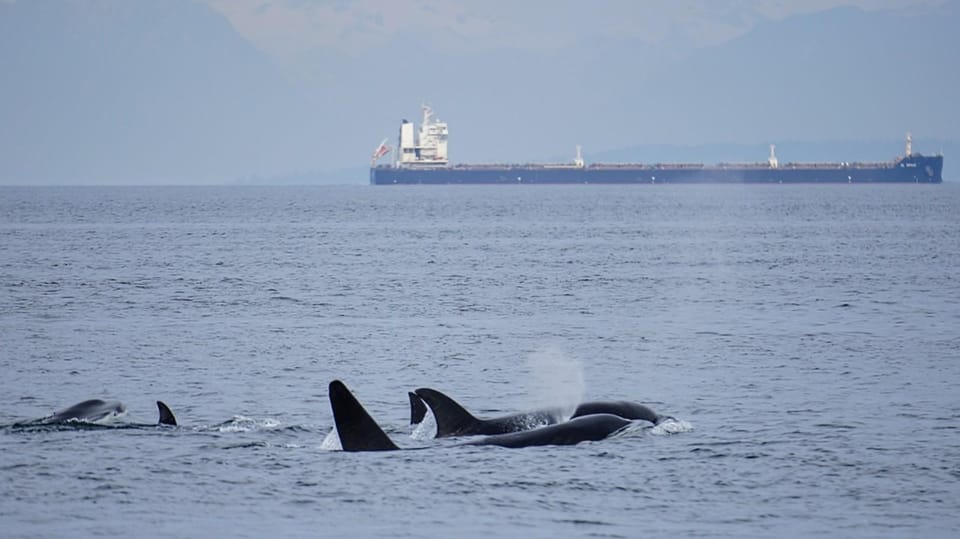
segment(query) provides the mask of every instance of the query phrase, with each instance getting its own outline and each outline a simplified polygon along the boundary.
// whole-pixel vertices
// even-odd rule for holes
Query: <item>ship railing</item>
[[[448,168],[459,170],[514,170],[545,169],[572,169],[581,168],[573,164],[565,163],[556,164],[532,163],[521,164],[513,163],[487,163],[485,164],[458,164],[452,165]]]
[[[643,170],[668,169],[702,169],[707,167],[702,163],[656,163],[652,164],[636,163],[594,163],[586,166],[586,168],[598,170],[638,169]]]
[[[759,163],[760,162],[745,163],[741,163],[721,162],[716,165],[716,168],[727,169],[767,169],[771,168],[769,162]]]
[[[890,163],[849,162],[815,163],[791,163],[782,164],[779,168],[800,169],[817,169],[821,170],[854,168],[855,169],[867,169],[886,168],[891,166]]]
[[[595,169],[623,169],[627,168],[634,169],[647,169],[652,168],[652,165],[640,163],[593,163],[586,166],[586,168]]]

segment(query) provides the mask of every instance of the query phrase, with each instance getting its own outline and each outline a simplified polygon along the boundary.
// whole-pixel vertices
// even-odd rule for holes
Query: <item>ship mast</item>
[[[775,150],[776,144],[769,144],[770,151],[770,155],[768,159],[769,164],[770,168],[778,168],[779,166],[778,159],[775,154]]]
[[[422,110],[422,120],[421,125],[428,125],[432,123],[431,120],[433,115],[433,111],[431,107],[426,104],[422,104],[421,108]]]
[[[584,160],[582,156],[582,149],[580,145],[576,145],[576,153],[574,161],[575,168],[584,168],[585,164]]]
[[[909,131],[906,135],[905,150],[905,156],[909,158],[912,154],[912,137]]]

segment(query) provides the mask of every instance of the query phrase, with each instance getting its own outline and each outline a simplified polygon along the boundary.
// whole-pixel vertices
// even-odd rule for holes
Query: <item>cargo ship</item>
[[[422,121],[417,132],[413,123],[403,119],[395,153],[384,138],[371,157],[370,185],[421,184],[663,184],[724,183],[942,183],[943,155],[927,156],[913,152],[911,135],[907,134],[904,155],[888,162],[780,163],[771,144],[767,162],[706,164],[698,163],[585,163],[579,146],[572,162],[536,164],[450,164],[447,151],[448,125],[436,118],[431,107],[424,105]],[[380,159],[392,154],[389,164],[379,164]]]

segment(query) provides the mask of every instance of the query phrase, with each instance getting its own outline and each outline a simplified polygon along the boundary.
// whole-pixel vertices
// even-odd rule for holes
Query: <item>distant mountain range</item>
[[[350,55],[320,50],[302,61],[313,69],[286,70],[251,45],[220,14],[193,0],[16,1],[0,3],[0,184],[297,182],[365,183],[369,154],[382,137],[394,137],[401,118],[416,120],[420,102],[430,101],[450,127],[451,158],[457,162],[571,160],[574,145],[583,144],[588,161],[764,161],[768,143],[776,143],[781,161],[887,160],[902,153],[902,135],[911,130],[917,152],[946,154],[945,178],[951,179],[951,159],[960,155],[960,110],[954,98],[960,82],[955,56],[960,47],[957,4],[904,12],[838,9],[761,24],[745,35],[716,47],[686,51],[678,57],[636,40],[611,39],[549,51],[494,50],[456,56],[436,46],[436,36],[401,35],[386,48]]]

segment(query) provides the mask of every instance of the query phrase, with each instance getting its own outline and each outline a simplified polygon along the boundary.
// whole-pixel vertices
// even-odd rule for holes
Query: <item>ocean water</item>
[[[691,186],[209,187],[0,188],[0,537],[773,537],[957,537],[960,524],[960,185]],[[615,438],[573,446],[514,449],[466,446],[410,428],[407,391],[425,386],[445,391],[482,417],[591,399],[632,399],[678,419],[672,428],[636,428]],[[341,378],[404,451],[356,454],[333,450],[327,383]],[[156,399],[171,405],[181,425],[175,428],[13,427],[88,398],[120,399],[129,409],[123,422],[155,423]]]

